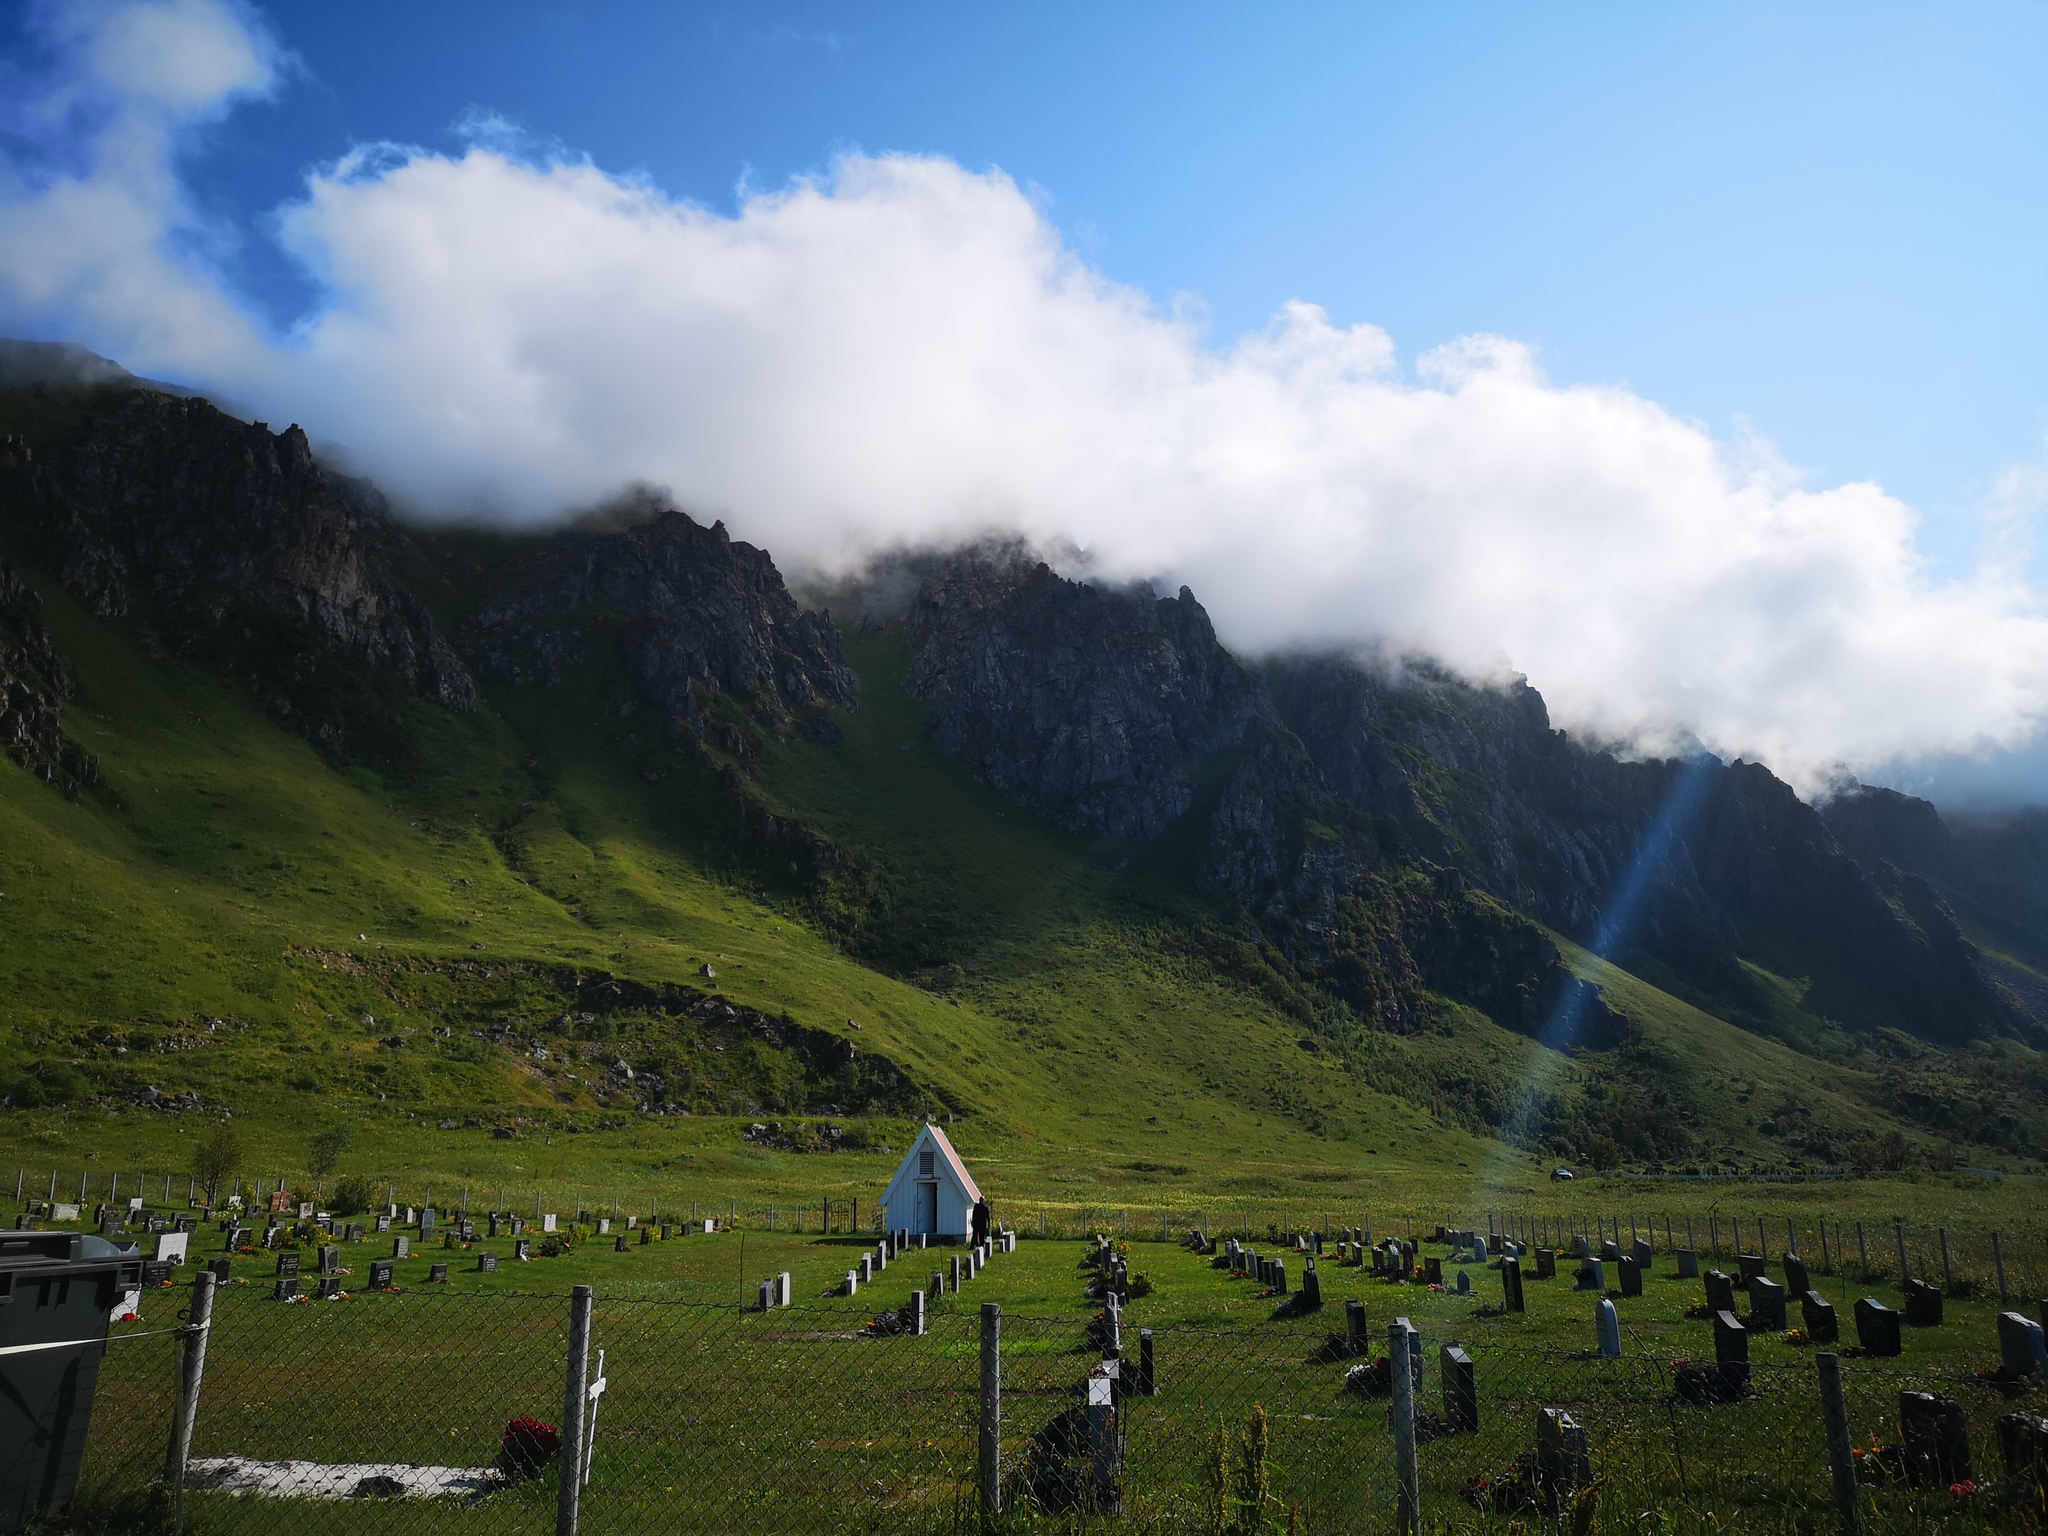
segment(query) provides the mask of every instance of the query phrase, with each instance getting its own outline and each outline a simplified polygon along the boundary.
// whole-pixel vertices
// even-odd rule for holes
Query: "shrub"
[[[347,1216],[361,1213],[370,1209],[375,1200],[374,1189],[369,1178],[360,1174],[344,1175],[336,1184],[329,1204],[333,1214]]]

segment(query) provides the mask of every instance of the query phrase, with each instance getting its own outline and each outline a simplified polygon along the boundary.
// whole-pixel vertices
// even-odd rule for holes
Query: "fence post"
[[[555,1536],[576,1536],[580,1509],[583,1428],[586,1414],[593,1289],[586,1284],[573,1287],[564,1404],[559,1453],[559,1486]]]
[[[1415,1435],[1413,1367],[1409,1356],[1413,1337],[1404,1321],[1389,1326],[1393,1430],[1397,1487],[1397,1531],[1403,1536],[1412,1536],[1419,1528],[1419,1476]]]
[[[1895,1238],[1900,1270],[1899,1283],[1902,1290],[1910,1276],[1908,1265],[1906,1244],[1903,1232],[1903,1223],[1895,1223]]]
[[[1993,1251],[2001,1304],[2007,1303],[2008,1291],[1999,1233],[1995,1231],[1991,1235]]]
[[[1859,1260],[1860,1279],[1867,1282],[1870,1274],[1864,1223],[1860,1220],[1856,1223]]]
[[[981,1306],[980,1381],[979,1403],[980,1413],[978,1459],[979,1506],[984,1520],[992,1520],[1001,1514],[1000,1428],[1001,1424],[1000,1305],[992,1302]]]
[[[182,1495],[199,1399],[207,1349],[216,1278],[210,1269],[202,1269],[194,1280],[181,1365],[180,1388],[166,1460],[165,1477],[174,1490],[175,1528],[182,1532]]]
[[[1835,1500],[1842,1536],[1858,1536],[1860,1526],[1857,1480],[1838,1353],[1826,1352],[1816,1356]]]
[[[1946,1229],[1943,1227],[1938,1229],[1944,1274],[1944,1293],[1951,1295],[1955,1295],[1953,1275]]]

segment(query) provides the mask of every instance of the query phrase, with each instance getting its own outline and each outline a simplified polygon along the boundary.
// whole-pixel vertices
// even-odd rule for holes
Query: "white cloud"
[[[98,85],[130,91],[85,176],[12,193],[0,235],[0,311],[46,331],[55,323],[142,371],[175,372],[346,445],[358,465],[425,512],[544,519],[644,479],[798,566],[843,567],[882,547],[1007,528],[1088,548],[1098,571],[1188,581],[1238,648],[1392,642],[1485,676],[1524,670],[1571,726],[1656,742],[1688,732],[1813,785],[1838,768],[2017,745],[2048,715],[2048,616],[2022,562],[2001,558],[1964,581],[1936,580],[1917,552],[1913,512],[1872,484],[1808,490],[1753,433],[1727,444],[1626,389],[1553,384],[1526,348],[1502,337],[1465,337],[1423,356],[1409,379],[1377,327],[1336,327],[1312,304],[1288,304],[1267,330],[1225,347],[1079,260],[1013,182],[934,158],[848,157],[827,178],[752,197],[727,218],[565,157],[533,162],[487,134],[459,157],[375,145],[314,176],[281,225],[289,249],[325,284],[326,300],[286,339],[265,339],[213,276],[169,255],[168,237],[190,222],[170,160],[178,125],[268,81],[269,44],[220,45],[238,13],[193,1],[101,12],[105,24],[194,30],[153,41],[161,78],[98,62]],[[87,57],[127,59],[101,36]]]

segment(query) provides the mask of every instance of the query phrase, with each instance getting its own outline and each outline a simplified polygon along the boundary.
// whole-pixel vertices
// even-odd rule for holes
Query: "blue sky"
[[[465,113],[492,112],[616,171],[642,171],[671,193],[730,210],[742,179],[763,187],[824,168],[840,150],[931,152],[1006,171],[1030,188],[1081,253],[1157,297],[1197,296],[1220,336],[1256,327],[1293,296],[1389,329],[1405,355],[1478,330],[1530,341],[1559,380],[1623,382],[1724,434],[1746,416],[1821,481],[1874,477],[1927,512],[1969,514],[2003,464],[2040,454],[2048,408],[2048,6],[1060,6],[391,5],[264,5],[299,65],[273,103],[248,106],[189,163],[200,195],[248,226],[247,285],[280,315],[305,302],[304,286],[259,232],[265,211],[299,191],[306,167],[373,138],[449,147]],[[1970,534],[1930,528],[1944,557]]]
[[[2048,269],[2047,6],[1132,6],[240,5],[237,0],[42,0],[0,11],[0,331],[72,339],[270,421],[303,419],[334,456],[378,478],[412,514],[548,519],[644,480],[772,550],[787,569],[845,569],[876,549],[1002,529],[1083,549],[1094,572],[1193,584],[1234,646],[1386,646],[1435,654],[1476,677],[1526,673],[1570,728],[1661,750],[1688,739],[1763,759],[1811,792],[1847,771],[1955,793],[2040,796],[2048,715]]]

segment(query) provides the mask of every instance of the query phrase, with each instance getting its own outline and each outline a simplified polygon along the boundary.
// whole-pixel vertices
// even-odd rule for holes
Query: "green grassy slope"
[[[358,1133],[345,1167],[406,1183],[712,1198],[877,1194],[920,1106],[954,1112],[956,1137],[999,1195],[1060,1203],[1230,1207],[1407,1195],[1453,1202],[1534,1189],[1542,1164],[1489,1138],[1476,1107],[1536,1084],[1625,1129],[1629,1113],[1689,1117],[1700,1157],[1795,1161],[1812,1137],[1779,1110],[1788,1091],[1829,1127],[1891,1126],[1875,1067],[1821,1065],[1582,957],[1577,962],[1641,1028],[1625,1059],[1567,1061],[1455,1007],[1433,1035],[1370,1038],[1347,1064],[1317,1039],[1297,998],[1186,887],[1184,848],[1131,851],[1061,835],[997,799],[927,742],[893,635],[848,635],[867,701],[836,747],[757,740],[759,803],[797,817],[847,852],[850,926],[828,929],[797,868],[744,836],[720,761],[679,752],[630,711],[622,672],[602,655],[554,689],[495,689],[470,717],[408,705],[408,755],[374,769],[332,765],[213,675],[150,650],[138,629],[94,621],[31,567],[52,630],[80,680],[66,725],[104,764],[105,786],[72,802],[0,760],[0,1074],[16,1105],[0,1114],[0,1152],[25,1167],[187,1169],[199,1116],[135,1107],[147,1087],[232,1108],[251,1148],[251,1173],[298,1175],[314,1128],[347,1120]],[[914,1085],[867,1128],[865,1149],[826,1154],[777,1151],[744,1139],[753,1120],[797,1120],[811,1090],[786,1058],[655,1008],[630,1006],[581,1020],[576,981],[602,972],[652,986],[695,986],[708,963],[724,999],[842,1038],[901,1067]],[[691,1114],[644,1115],[602,1070],[615,1056],[657,1062]]]

